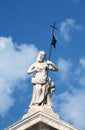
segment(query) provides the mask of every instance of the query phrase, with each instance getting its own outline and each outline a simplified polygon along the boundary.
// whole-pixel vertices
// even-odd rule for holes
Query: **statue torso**
[[[32,79],[32,83],[36,83],[34,84],[38,83],[41,84],[46,83],[47,74],[46,71],[48,67],[47,63],[45,62],[41,62],[43,63],[35,63],[35,65],[34,65],[36,69],[35,75]]]

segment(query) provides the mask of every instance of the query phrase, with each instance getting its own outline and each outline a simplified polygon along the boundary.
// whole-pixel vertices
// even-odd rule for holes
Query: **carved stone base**
[[[48,113],[50,115],[55,117],[59,119],[59,115],[53,112],[53,110],[51,106],[46,105],[42,106],[35,105],[31,107],[28,111],[28,113],[23,116],[22,119],[24,119],[32,115],[37,112],[42,111],[40,112]]]

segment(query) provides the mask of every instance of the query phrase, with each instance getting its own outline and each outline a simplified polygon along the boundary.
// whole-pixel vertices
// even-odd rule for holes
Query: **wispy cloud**
[[[70,60],[65,61],[67,60],[60,58],[59,57],[58,63],[59,73],[57,74],[61,75],[60,78],[60,80],[65,81],[67,80],[69,75],[70,75],[70,71],[68,71],[72,69],[71,68],[72,65]]]
[[[85,68],[85,58],[83,57],[82,57],[79,62],[80,65],[84,68]]]
[[[60,102],[61,103],[57,104],[57,108],[62,116],[63,119],[69,122],[82,129],[83,130],[84,130],[85,126],[85,106],[84,108],[85,104],[85,100],[84,102],[85,97],[85,93],[84,95],[85,89],[81,90],[74,89],[74,91],[73,91],[71,95],[71,93],[67,91],[63,93],[56,97],[53,97],[60,101]]]
[[[76,126],[81,128],[83,130],[85,129],[85,99],[84,101],[85,97],[85,58],[83,57],[84,58],[80,58],[78,63],[76,64],[73,63],[72,60],[67,60],[60,58],[58,62],[58,66],[60,71],[58,77],[57,76],[58,80],[57,82],[60,82],[62,86],[65,90],[63,92],[56,96],[55,94],[53,98],[54,110],[55,108],[56,112],[58,110],[62,118],[69,122],[70,122]],[[65,66],[67,68],[65,68],[61,66]],[[55,97],[56,100],[54,100]]]
[[[75,21],[74,19],[70,18],[68,19],[64,20],[66,21],[61,22],[60,27],[60,34],[62,38],[63,36],[63,39],[67,42],[69,42],[71,39],[71,31],[74,30],[78,31],[82,29],[81,25],[78,25]]]
[[[14,103],[14,100],[16,99],[13,99],[12,94],[14,90],[16,85],[17,85],[19,80],[25,80],[27,75],[26,74],[27,69],[31,63],[32,63],[36,56],[37,52],[37,48],[33,45],[27,44],[29,45],[25,44],[22,44],[18,46],[17,44],[13,42],[11,37],[5,38],[7,37],[0,37],[0,115],[3,116],[4,116],[4,115]]]

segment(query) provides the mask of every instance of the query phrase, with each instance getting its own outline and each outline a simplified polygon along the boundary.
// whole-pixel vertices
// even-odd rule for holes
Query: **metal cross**
[[[51,25],[49,26],[53,28],[52,35],[53,37],[54,31],[54,30],[58,30],[58,28],[56,28],[55,21],[53,25]]]

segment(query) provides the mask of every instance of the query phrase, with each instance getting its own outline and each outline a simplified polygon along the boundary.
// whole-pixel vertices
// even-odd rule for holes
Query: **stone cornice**
[[[43,123],[47,125],[52,127],[53,128],[60,130],[79,130],[79,129],[68,123],[56,117],[58,116],[53,117],[55,116],[53,115],[52,117],[51,115],[41,111],[39,111],[37,112],[32,115],[27,114],[29,115],[28,116],[20,121],[14,124],[6,129],[4,130],[27,130],[25,129],[30,128],[38,123]]]

